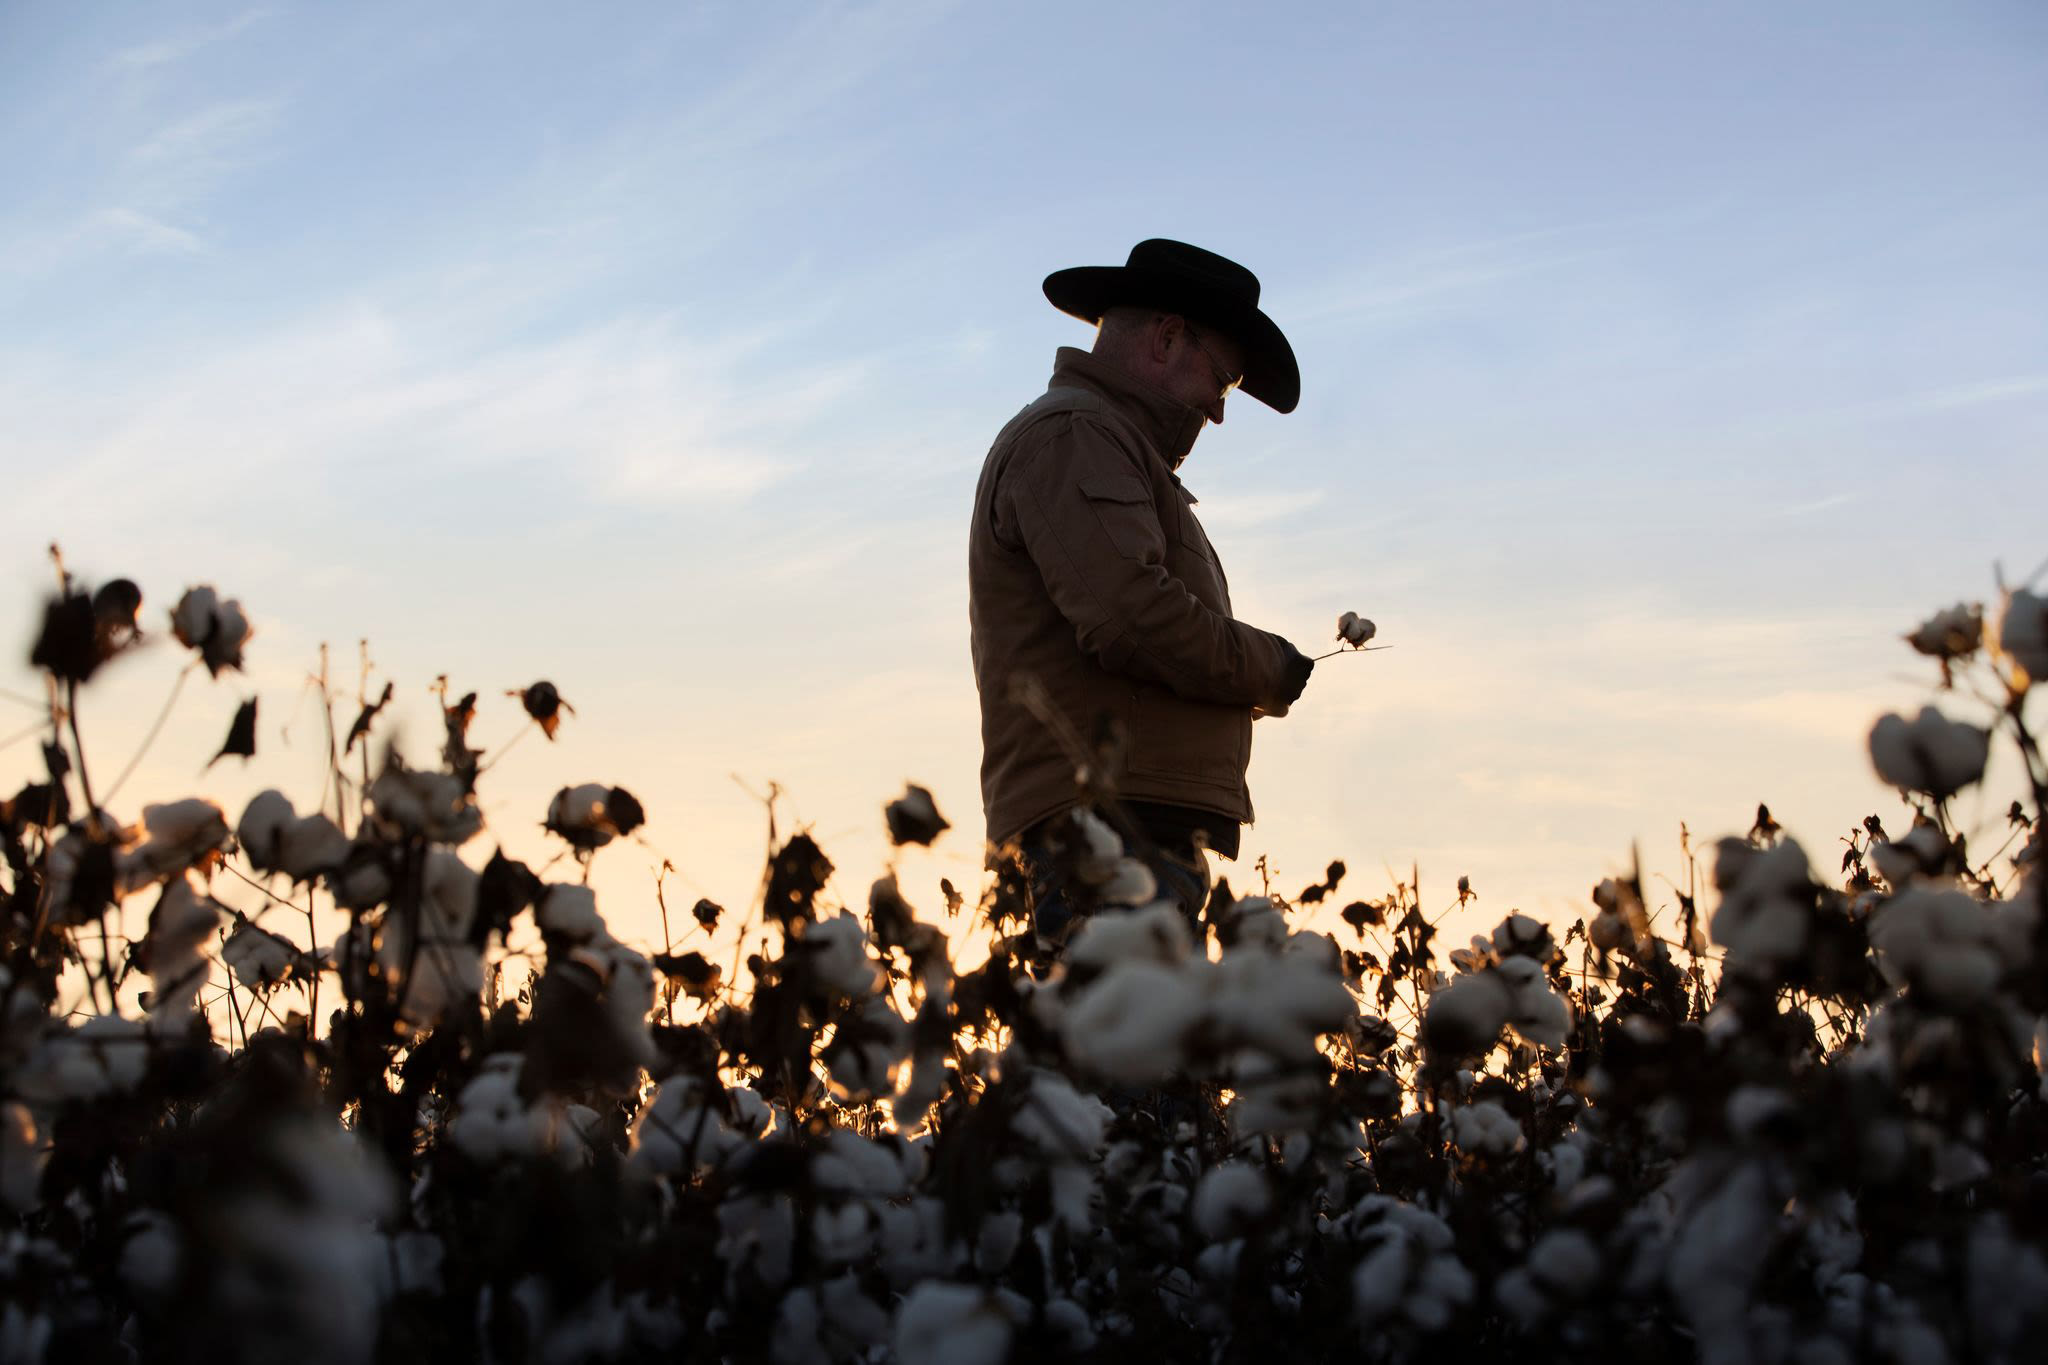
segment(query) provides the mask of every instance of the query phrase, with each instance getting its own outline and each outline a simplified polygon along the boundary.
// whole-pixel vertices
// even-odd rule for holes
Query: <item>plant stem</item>
[[[529,720],[528,724],[523,728],[487,762],[477,769],[477,776],[480,777],[487,772],[522,739],[536,727],[537,722]]]
[[[87,809],[88,826],[95,828],[98,824],[98,805],[91,789],[78,721],[77,694],[77,683],[70,680],[67,684],[66,718],[70,731],[76,756],[79,778]]]
[[[1313,656],[1310,662],[1317,662],[1341,654],[1351,653],[1374,652],[1392,648],[1392,645],[1379,645],[1351,646],[1347,645],[1318,656]]]

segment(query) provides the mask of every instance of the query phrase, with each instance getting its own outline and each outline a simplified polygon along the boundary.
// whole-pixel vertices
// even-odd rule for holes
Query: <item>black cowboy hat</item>
[[[1061,311],[1098,326],[1107,310],[1122,304],[1157,307],[1218,328],[1238,342],[1247,356],[1241,390],[1282,413],[1292,412],[1299,400],[1300,378],[1293,350],[1276,324],[1258,308],[1260,284],[1254,273],[1229,259],[1191,245],[1167,239],[1148,239],[1133,246],[1125,266],[1077,267],[1053,272],[1042,285],[1047,299]]]

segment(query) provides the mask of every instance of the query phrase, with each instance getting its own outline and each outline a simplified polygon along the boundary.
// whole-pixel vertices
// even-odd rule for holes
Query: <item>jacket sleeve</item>
[[[1034,562],[1055,606],[1074,629],[1079,647],[1109,671],[1164,685],[1184,698],[1254,707],[1290,700],[1297,653],[1286,641],[1208,607],[1167,569],[1167,540],[1138,457],[1087,418],[1068,415],[1042,423],[1018,448],[997,492],[997,512]]]

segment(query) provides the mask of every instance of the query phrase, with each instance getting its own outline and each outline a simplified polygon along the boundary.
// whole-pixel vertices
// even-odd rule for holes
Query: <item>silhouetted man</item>
[[[1232,261],[1184,243],[1156,239],[1138,243],[1122,267],[1081,267],[1055,272],[1042,286],[1052,305],[1099,328],[1092,351],[1061,347],[1048,390],[1002,428],[987,456],[977,489],[969,547],[973,654],[982,712],[982,788],[991,845],[1015,845],[1032,876],[1038,933],[1057,941],[1073,915],[1051,872],[1063,814],[1077,803],[1076,758],[1055,728],[1084,736],[1103,732],[1105,719],[1124,739],[1097,780],[1117,793],[1123,813],[1156,849],[1150,860],[1161,887],[1193,915],[1210,887],[1203,847],[1233,859],[1252,808],[1245,780],[1254,715],[1283,715],[1305,686],[1313,663],[1284,639],[1233,618],[1225,574],[1176,473],[1206,422],[1220,422],[1236,388],[1286,414],[1298,403],[1300,373],[1281,330],[1259,309],[1257,277]],[[1062,725],[1050,726],[1034,712],[1018,684],[1030,679]]]

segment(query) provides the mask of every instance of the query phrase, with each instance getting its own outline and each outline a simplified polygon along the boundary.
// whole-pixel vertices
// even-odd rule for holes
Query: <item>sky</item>
[[[1747,829],[1760,800],[1831,869],[1836,839],[1868,812],[1898,812],[1863,747],[1876,715],[1931,699],[1936,673],[1898,640],[1928,613],[2036,569],[2048,473],[2048,12],[2031,3],[1291,5],[1153,4],[77,5],[0,4],[0,639],[0,688],[35,695],[25,659],[55,540],[80,577],[137,579],[150,626],[195,582],[241,599],[257,626],[245,674],[189,681],[118,806],[204,792],[234,811],[262,786],[317,800],[325,743],[305,682],[325,642],[350,711],[365,650],[406,752],[431,756],[435,677],[482,695],[473,740],[495,755],[526,721],[507,691],[547,677],[576,708],[553,743],[526,735],[484,780],[488,831],[465,853],[555,857],[538,825],[557,787],[596,780],[635,791],[651,817],[641,839],[600,853],[592,878],[621,937],[659,940],[653,869],[669,860],[668,900],[746,906],[758,883],[770,790],[780,833],[807,826],[841,868],[832,892],[856,907],[885,865],[935,915],[938,878],[979,886],[978,722],[967,636],[965,550],[972,486],[993,433],[1044,386],[1056,348],[1090,340],[1038,292],[1052,269],[1119,262],[1142,237],[1188,239],[1250,265],[1302,363],[1302,405],[1284,418],[1239,395],[1181,470],[1231,577],[1237,615],[1320,653],[1346,609],[1373,617],[1388,651],[1325,661],[1289,717],[1259,722],[1250,777],[1258,816],[1231,884],[1294,892],[1342,857],[1348,894],[1378,896],[1419,867],[1425,904],[1446,906],[1461,875],[1480,895],[1456,923],[1482,929],[1514,907],[1565,925],[1638,848],[1653,875],[1681,880],[1680,824],[1699,842]],[[133,754],[183,661],[162,633],[84,698],[86,747],[104,770]],[[927,785],[956,826],[932,849],[890,855],[879,808],[909,780]],[[261,698],[258,758],[201,771],[245,697]],[[1962,814],[1994,829],[2009,764]],[[0,749],[0,786],[34,774],[31,742]],[[36,712],[0,699],[0,742]]]

